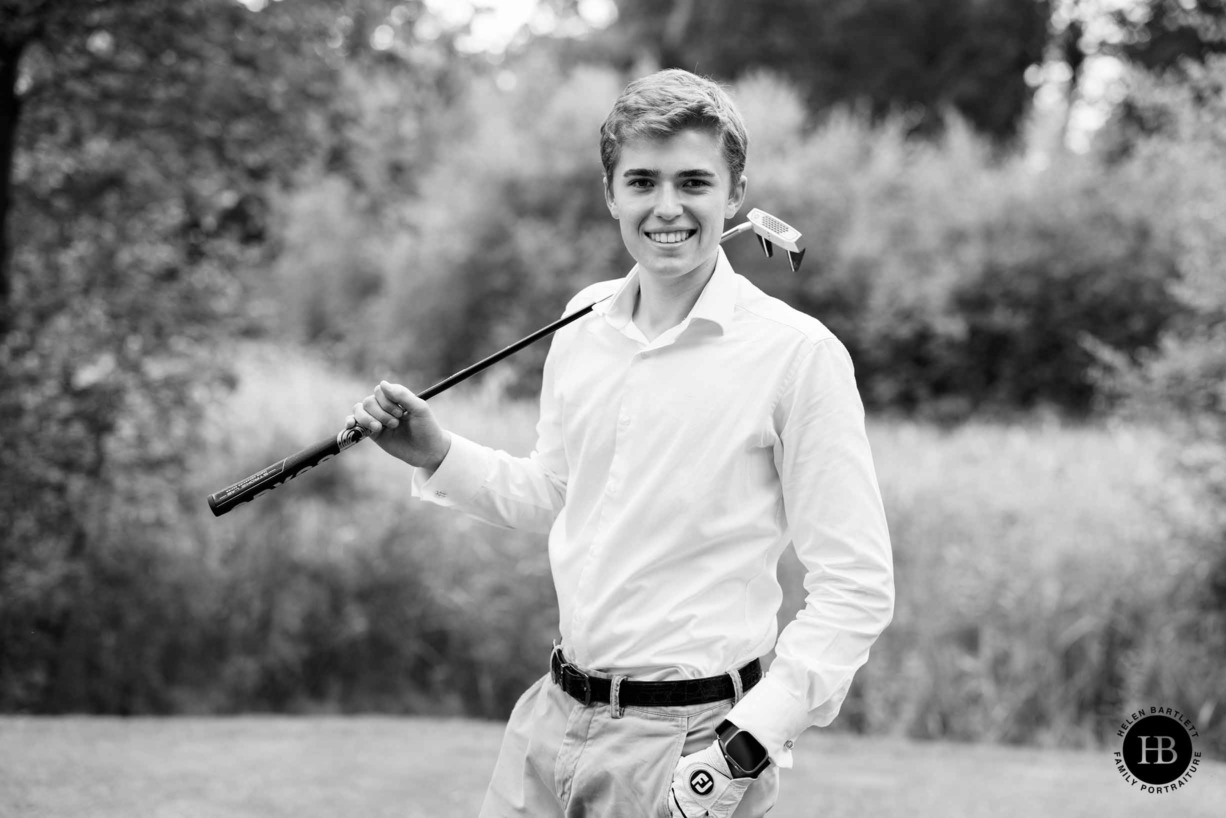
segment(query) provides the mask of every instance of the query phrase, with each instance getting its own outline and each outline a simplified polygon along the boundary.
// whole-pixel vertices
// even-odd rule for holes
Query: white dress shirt
[[[581,319],[557,331],[545,364],[535,451],[516,458],[454,435],[449,453],[432,476],[414,475],[413,495],[462,511],[494,525],[549,533],[548,550],[560,608],[560,629],[567,658],[578,666],[643,681],[718,676],[776,648],[776,658],[763,680],[734,707],[728,718],[754,735],[780,767],[791,767],[791,743],[804,729],[832,722],[871,646],[893,615],[893,580],[890,542],[850,359],[843,345],[818,321],[767,295],[733,270],[721,249],[715,271],[687,318],[650,342],[631,320],[640,280],[637,266],[624,278],[592,285],[572,299],[567,312],[614,294]],[[806,605],[777,637],[776,615],[783,595],[776,576],[777,561],[790,540],[805,568]]]

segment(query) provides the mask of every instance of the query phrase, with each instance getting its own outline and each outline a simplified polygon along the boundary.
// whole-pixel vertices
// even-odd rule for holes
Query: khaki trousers
[[[627,707],[616,715],[609,704],[583,705],[563,692],[546,674],[521,696],[509,720],[495,770],[480,813],[481,818],[509,818],[516,816],[582,818],[669,818],[667,795],[678,759],[708,746],[715,738],[715,730],[732,707],[733,701],[676,707]],[[747,790],[734,818],[760,818],[774,805],[778,791],[778,769],[771,764]]]

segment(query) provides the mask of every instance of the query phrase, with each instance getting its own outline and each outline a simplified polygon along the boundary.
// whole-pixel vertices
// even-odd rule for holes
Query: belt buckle
[[[591,683],[589,677],[580,671],[573,665],[563,660],[561,668],[561,675],[564,680],[568,677],[573,680],[581,681],[583,692],[582,704],[586,706],[590,705],[592,698]],[[579,699],[564,683],[563,689],[574,698]]]

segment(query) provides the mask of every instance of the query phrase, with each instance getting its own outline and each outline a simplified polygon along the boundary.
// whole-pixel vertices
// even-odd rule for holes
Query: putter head
[[[798,269],[803,259],[805,251],[797,245],[802,234],[794,228],[777,218],[755,207],[746,216],[768,257],[773,256],[773,246],[777,245],[787,251],[790,265],[794,272]]]

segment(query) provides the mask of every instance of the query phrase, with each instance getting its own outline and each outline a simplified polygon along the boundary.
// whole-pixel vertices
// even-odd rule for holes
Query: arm
[[[436,470],[419,469],[414,476],[412,487],[413,496],[447,507],[454,508],[492,525],[547,533],[565,502],[567,467],[562,437],[561,405],[555,391],[556,373],[563,344],[560,333],[552,342],[544,367],[541,392],[536,447],[528,457],[518,457],[474,443],[452,433],[452,447]]]
[[[892,618],[894,594],[890,540],[864,424],[864,416],[849,355],[838,339],[828,338],[801,356],[776,409],[776,427],[780,432],[776,455],[789,529],[798,556],[805,567],[806,605],[782,632],[776,646],[776,658],[766,677],[733,708],[728,720],[753,734],[780,767],[790,767],[792,740],[811,725],[825,726],[835,719],[856,672],[868,658],[870,648]]]

